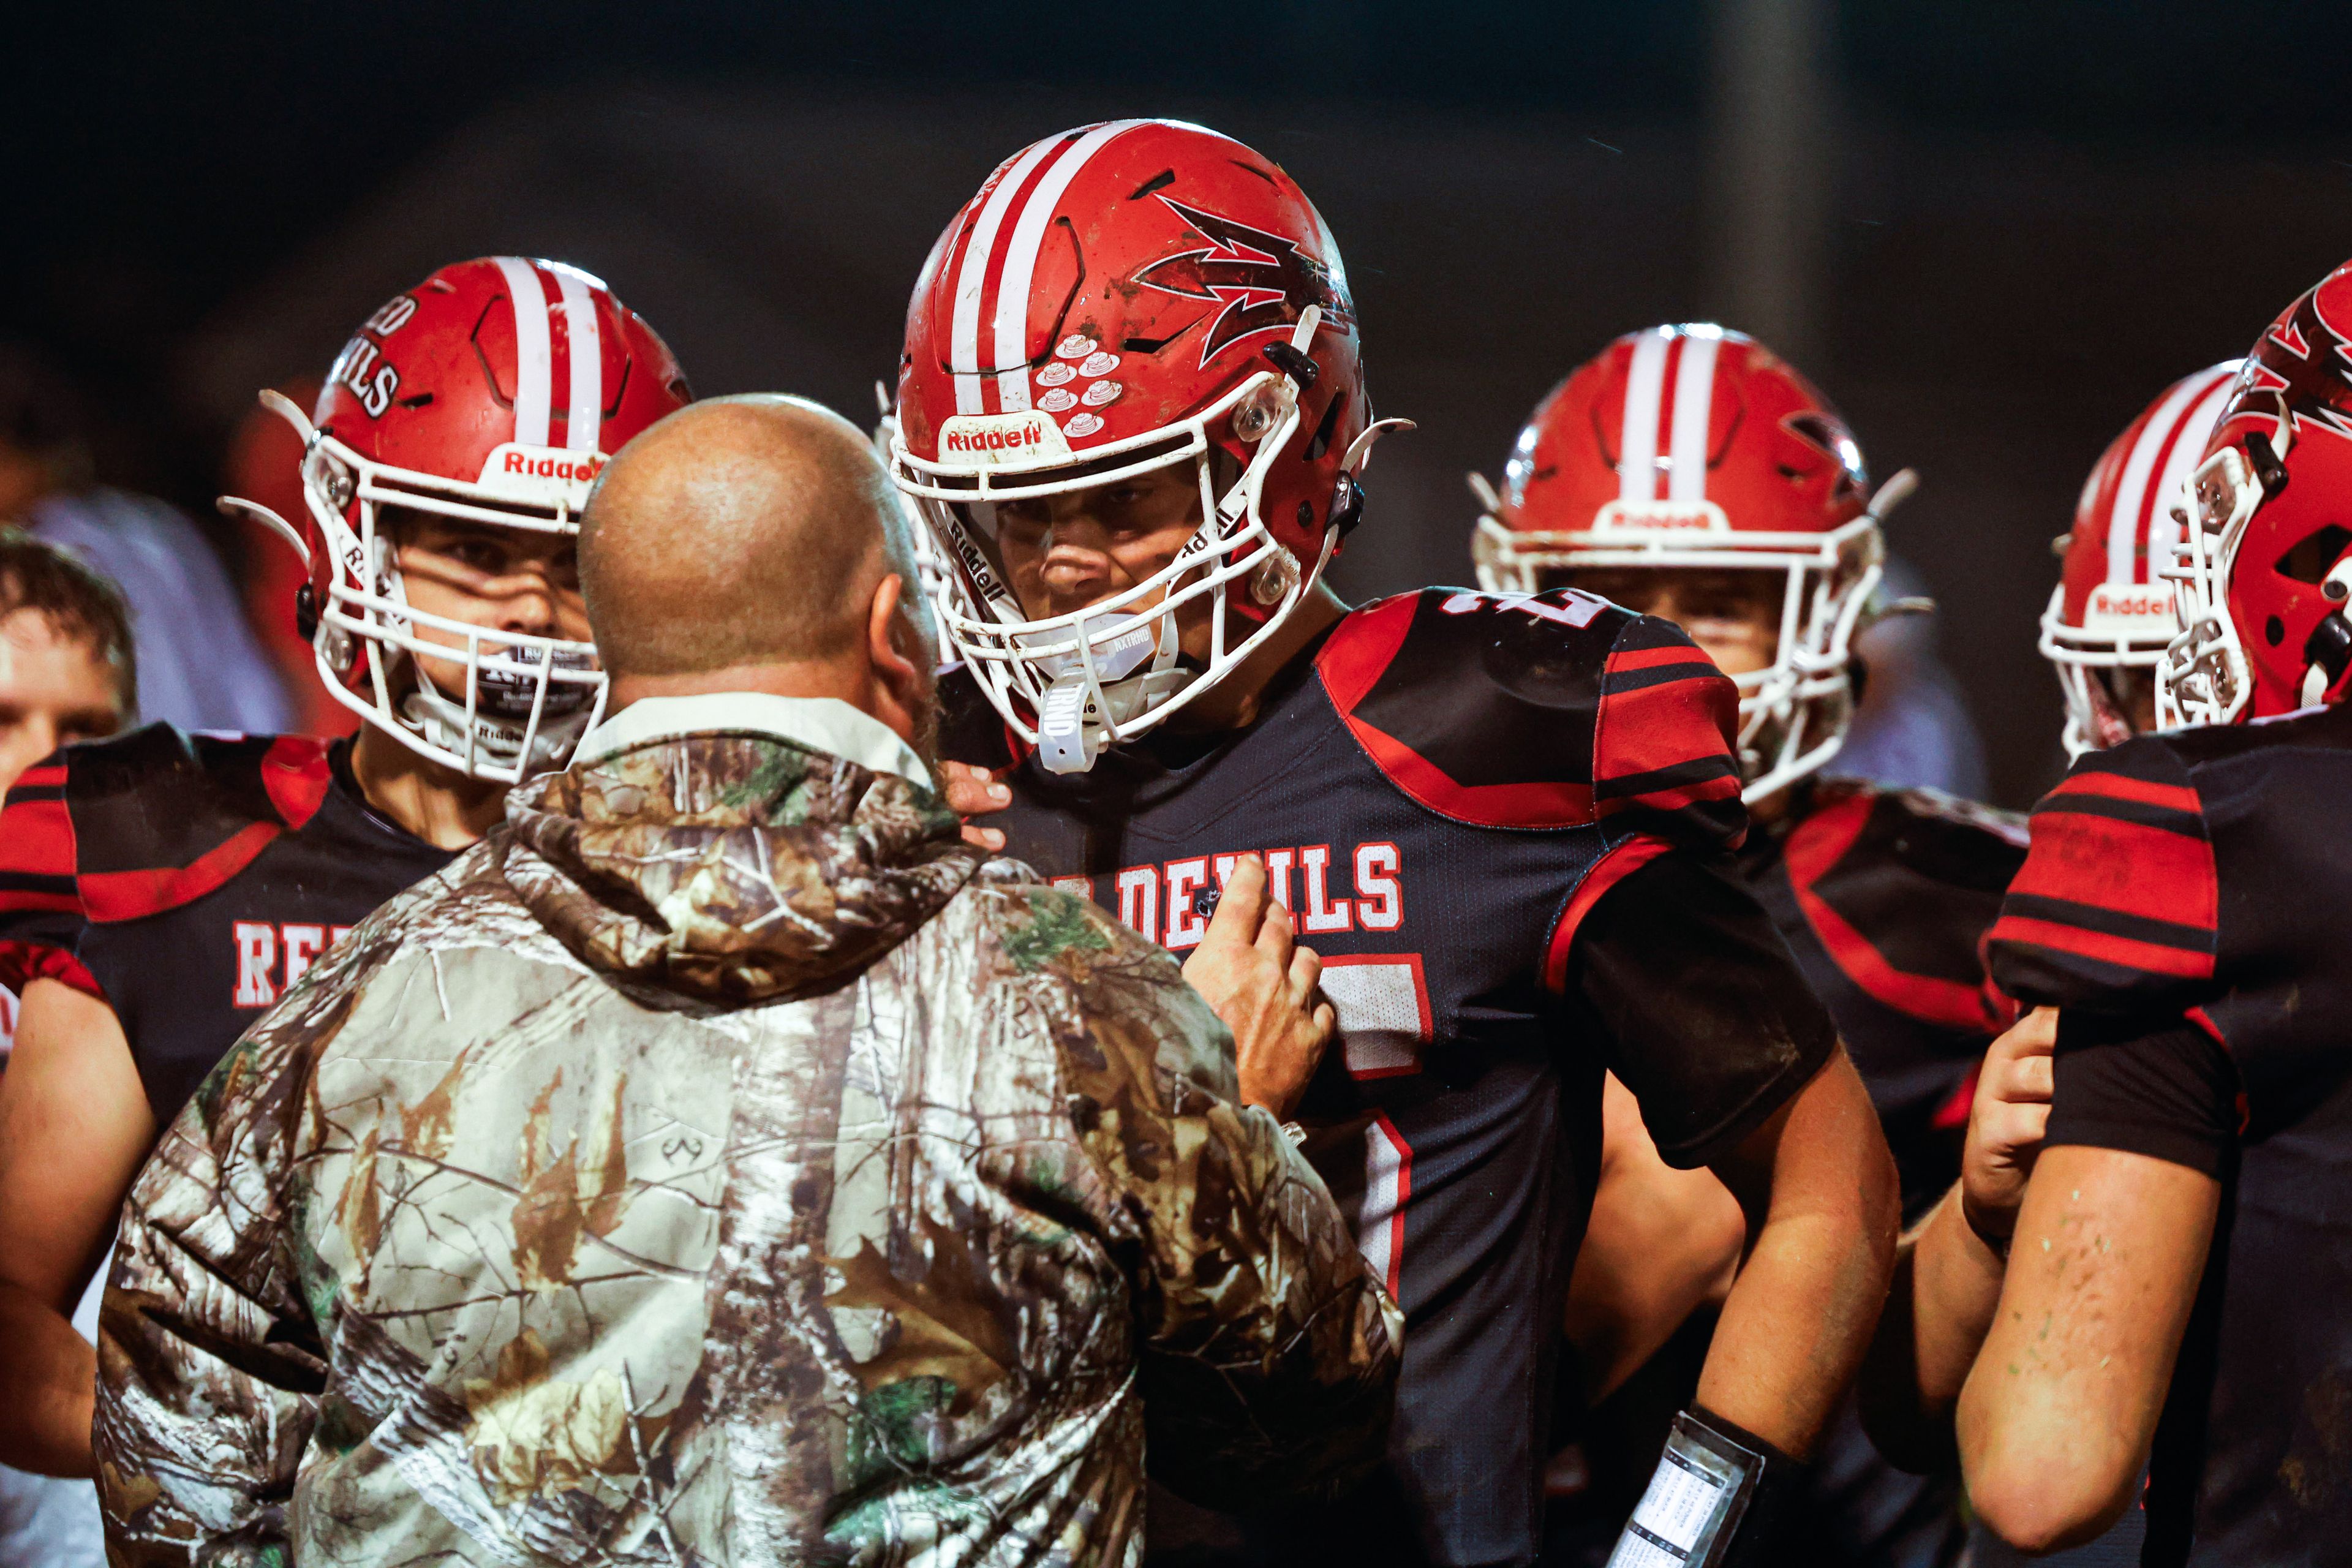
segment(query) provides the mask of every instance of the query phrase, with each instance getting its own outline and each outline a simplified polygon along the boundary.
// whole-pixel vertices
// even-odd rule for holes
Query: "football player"
[[[105,737],[119,729],[137,710],[136,667],[128,610],[117,587],[73,556],[12,526],[0,525],[0,795],[27,768],[63,744]]]
[[[1550,1360],[1595,1166],[1603,1067],[1633,1089],[1669,1162],[1713,1167],[1743,1200],[1755,1237],[1693,1410],[1678,1421],[1660,1499],[1635,1524],[1699,1562],[1759,1552],[1874,1314],[1893,1227],[1893,1176],[1864,1095],[1826,1018],[1729,862],[1742,828],[1728,686],[1674,628],[1572,591],[1530,598],[1432,589],[1349,611],[1322,584],[1323,569],[1364,510],[1360,476],[1374,437],[1347,276],[1322,219],[1286,173],[1250,149],[1195,125],[1123,120],[1045,138],[1003,164],[947,228],[915,289],[901,368],[893,469],[937,535],[946,568],[939,600],[971,718],[942,739],[950,758],[1012,765],[1010,806],[990,819],[1015,854],[1180,952],[1192,947],[1239,854],[1258,851],[1339,1010],[1342,1037],[1301,1110],[1302,1135],[1410,1321],[1389,1478],[1337,1510],[1263,1526],[1316,1561],[1523,1563],[1536,1551]]]
[[[1820,776],[1842,747],[1859,694],[1853,637],[1872,613],[1884,552],[1879,516],[1911,487],[1907,473],[1871,494],[1859,447],[1838,412],[1807,379],[1747,335],[1704,323],[1654,328],[1621,338],[1574,372],[1539,405],[1514,445],[1500,492],[1473,477],[1486,510],[1473,540],[1481,584],[1494,593],[1536,594],[1565,584],[1679,625],[1738,687],[1742,790],[1755,826],[1738,854],[1738,868],[1830,1011],[1873,1098],[1901,1171],[1906,1215],[1922,1214],[1955,1180],[1974,1069],[2008,1015],[1987,987],[1978,945],[2023,853],[2023,826],[2012,817],[1937,794]],[[1849,1412],[1823,1452],[1811,1549],[1817,1560],[1936,1563],[1960,1542],[1954,1477],[1922,1480],[1885,1468]],[[1589,1276],[1647,1273],[1657,1258],[1629,1253]]]
[[[575,516],[604,457],[688,396],[677,363],[658,337],[593,278],[563,264],[502,256],[447,266],[371,315],[335,360],[313,416],[265,394],[303,437],[303,526],[264,516],[309,562],[296,607],[330,692],[365,721],[355,741],[185,733],[163,724],[56,752],[17,778],[0,814],[0,982],[20,986],[24,1002],[12,1068],[0,1083],[0,1333],[13,1348],[0,1366],[7,1462],[56,1474],[88,1474],[95,1365],[66,1315],[107,1246],[124,1194],[160,1131],[247,1026],[287,992],[341,933],[392,895],[441,867],[500,818],[506,787],[561,763],[603,704],[574,566]]]
[[[2084,483],[2072,529],[2055,542],[2064,566],[2041,621],[2040,649],[2056,669],[2067,712],[2063,741],[2070,761],[2155,728],[2155,671],[2162,652],[2179,630],[2172,584],[2163,577],[2183,520],[2174,514],[2241,365],[2234,359],[2209,367],[2171,384],[2108,447]]]
[[[2147,1563],[2318,1563],[2342,1560],[2352,1529],[2344,1415],[2352,1381],[2351,1260],[2338,1197],[2352,1142],[2352,1062],[2342,1036],[2352,964],[2339,819],[2352,782],[2352,265],[2331,273],[2267,328],[2233,382],[2199,468],[2172,572],[2182,627],[2157,665],[2157,731],[2085,755],[2033,813],[2032,850],[1990,936],[1992,972],[2011,995],[2060,1009],[2046,1140],[2028,1183],[1990,1332],[1958,1400],[1958,1436],[1971,1496],[1985,1521],[2011,1542],[2038,1551],[2093,1536],[2124,1510],[2147,1464]]]
[[[2063,742],[2072,761],[2155,729],[2155,668],[2179,626],[2168,571],[2186,517],[2188,486],[2242,364],[2231,359],[2168,386],[2105,451],[2084,484],[2071,531],[2054,542],[2064,563],[2041,621],[2041,650],[2056,668],[2067,715]],[[1874,1439],[1908,1468],[1929,1468],[1952,1458],[1952,1410],[1997,1304],[2004,1257],[2046,1110],[2055,1014],[2046,1008],[2035,1012],[1990,1053],[1970,1123],[1971,1150],[1984,1145],[1991,1119],[1990,1152],[1964,1172],[1952,1194],[1905,1239],[1890,1303],[1861,1393]],[[2110,1538],[2083,1547],[2083,1555],[2138,1559],[2137,1521],[2128,1515]],[[1994,1091],[2022,1075],[2029,1086],[2022,1110]],[[1998,1542],[1979,1542],[1973,1556],[2007,1562],[2009,1549]]]

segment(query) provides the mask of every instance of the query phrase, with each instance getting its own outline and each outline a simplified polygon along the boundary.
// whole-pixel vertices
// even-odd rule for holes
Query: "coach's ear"
[[[877,584],[866,618],[866,652],[870,672],[868,710],[910,743],[931,729],[936,651],[915,616],[909,614],[904,597],[906,584],[900,574],[886,574]]]

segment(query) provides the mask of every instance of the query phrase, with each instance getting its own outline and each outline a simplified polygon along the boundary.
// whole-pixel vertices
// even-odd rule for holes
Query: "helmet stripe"
[[[999,407],[1005,412],[1027,410],[1031,405],[1026,360],[1030,295],[1036,263],[1046,227],[1064,192],[1094,154],[1113,139],[1142,121],[1128,119],[1098,125],[1066,148],[1028,195],[1013,230],[997,289],[993,362],[998,367]]]
[[[1697,501],[1706,500],[1709,430],[1719,339],[1685,332],[1680,335],[1673,409],[1669,499],[1677,501]]]
[[[2107,581],[2119,584],[2145,579],[2144,571],[2135,571],[2135,562],[2139,553],[2159,465],[2179,430],[2182,415],[2199,391],[2195,377],[2178,384],[2154,412],[2134,445],[2120,476],[2109,519]]]
[[[1670,329],[1659,329],[1643,334],[1635,341],[1629,370],[1622,416],[1619,466],[1620,500],[1630,503],[1655,500],[1657,441],[1667,352],[1672,336]]]
[[[959,272],[951,321],[950,354],[958,414],[984,413],[980,366],[979,329],[982,296],[989,265],[1006,211],[1037,166],[1063,142],[1058,137],[1034,143],[1008,166],[988,195],[966,238]]]
[[[2168,557],[2181,526],[2154,503],[2160,498],[2168,507],[2175,499],[2182,499],[2234,384],[2242,362],[2231,361],[2220,363],[2192,378],[2201,387],[2201,394],[2181,421],[2160,468],[2161,480],[2146,509],[2149,515],[2144,526],[2148,537],[2144,580],[2153,581],[2157,563]]]
[[[552,262],[548,268],[557,281],[565,312],[569,369],[566,450],[591,453],[598,449],[602,410],[602,363],[600,326],[589,279],[576,268]]]
[[[517,349],[517,383],[514,395],[515,441],[520,444],[543,447],[548,444],[551,374],[549,314],[544,291],[534,268],[528,260],[512,256],[495,258],[505,279],[512,311]]]

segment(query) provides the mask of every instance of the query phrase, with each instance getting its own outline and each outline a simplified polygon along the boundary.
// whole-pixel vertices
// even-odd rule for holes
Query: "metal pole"
[[[1818,313],[1825,260],[1823,239],[1830,183],[1832,104],[1827,57],[1832,19],[1829,0],[1713,0],[1707,205],[1710,249],[1708,295],[1726,324],[1752,333],[1800,364],[1819,347]]]

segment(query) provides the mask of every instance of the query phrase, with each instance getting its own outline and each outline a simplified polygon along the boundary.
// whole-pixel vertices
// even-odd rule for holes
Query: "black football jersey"
[[[2158,1430],[2147,1493],[2147,1563],[2313,1564],[2344,1561],[2352,1521],[2352,842],[2340,826],[2352,794],[2352,709],[2330,708],[2247,725],[2164,732],[2088,755],[2032,812],[2031,853],[2012,885],[1989,944],[1996,981],[2022,1002],[2058,1005],[2063,1048],[2074,1015],[2197,1025],[2222,1047],[2239,1076],[2242,1124],[2208,1270]]]
[[[1024,760],[1012,777],[1014,805],[986,819],[1007,833],[1008,851],[1181,954],[1201,941],[1216,890],[1243,852],[1259,853],[1303,942],[1318,951],[1341,1032],[1299,1111],[1311,1157],[1409,1318],[1388,1484],[1366,1489],[1351,1517],[1381,1519],[1375,1561],[1527,1562],[1537,1546],[1550,1379],[1567,1282],[1598,1169],[1600,1078],[1612,1068],[1637,1092],[1665,1156],[1688,1166],[1722,1152],[1792,1094],[1834,1046],[1829,1025],[1728,864],[1745,821],[1728,738],[1735,700],[1729,684],[1676,628],[1568,589],[1531,597],[1431,589],[1354,611],[1274,681],[1247,729],[1197,739],[1161,731],[1107,753],[1088,773],[1056,776]],[[1796,1049],[1750,1006],[1708,1052],[1632,1043],[1573,982],[1580,929],[1608,889],[1688,856],[1715,862],[1816,1029]],[[1006,763],[1002,725],[950,726],[946,754],[988,766]],[[1685,960],[1690,989],[1706,990],[1722,967],[1692,951]],[[1662,921],[1650,919],[1627,942],[1659,947]]]
[[[1982,945],[2027,848],[2025,818],[1927,790],[1887,788],[1855,780],[1833,779],[1800,786],[1786,818],[1752,833],[1740,853],[1741,867],[1831,1015],[1875,1105],[1902,1175],[1906,1217],[1916,1218],[1954,1183],[1978,1067],[1990,1040],[2013,1019],[2013,1007],[1989,984]]]
[[[166,1125],[227,1049],[343,932],[388,899],[453,858],[370,811],[348,771],[348,743],[307,737],[191,734],[160,722],[119,737],[66,747],[19,776],[0,807],[0,983],[19,989],[30,977],[54,977],[108,1002],[121,1021],[158,1126]]]

